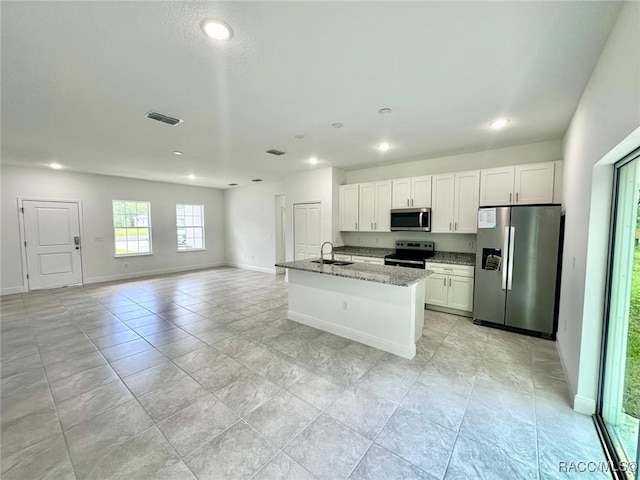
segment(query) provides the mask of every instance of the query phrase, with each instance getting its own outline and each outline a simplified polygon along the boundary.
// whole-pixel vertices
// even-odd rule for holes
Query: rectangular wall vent
[[[145,116],[148,118],[156,120],[170,125],[175,126],[183,122],[183,120],[165,115],[154,111],[149,111]]]
[[[286,154],[285,153],[285,152],[274,149],[271,149],[266,151],[266,153],[267,153],[278,156]]]

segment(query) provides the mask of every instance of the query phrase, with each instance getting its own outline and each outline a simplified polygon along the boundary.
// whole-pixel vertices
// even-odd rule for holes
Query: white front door
[[[26,247],[28,282],[29,290],[52,288],[57,287],[82,283],[80,244],[79,206],[75,202],[22,201],[24,216],[24,228]]]
[[[299,260],[315,258],[319,258],[320,254],[321,228],[321,207],[320,203],[314,203],[310,204],[294,204],[294,244],[295,246],[294,259]]]

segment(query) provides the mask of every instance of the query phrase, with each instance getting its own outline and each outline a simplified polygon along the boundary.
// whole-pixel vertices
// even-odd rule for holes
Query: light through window
[[[150,202],[132,201],[123,201],[113,200],[113,217],[115,244],[115,252],[116,256],[147,254],[151,253],[151,235],[150,206]]]
[[[204,205],[176,204],[177,241],[178,251],[201,250],[205,248],[204,227]]]

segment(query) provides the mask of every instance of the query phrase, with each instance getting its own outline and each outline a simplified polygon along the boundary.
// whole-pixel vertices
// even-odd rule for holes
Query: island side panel
[[[289,269],[289,302],[288,319],[357,341],[406,358],[414,358],[416,350],[415,343],[422,333],[424,293],[424,279],[413,285],[403,287]]]

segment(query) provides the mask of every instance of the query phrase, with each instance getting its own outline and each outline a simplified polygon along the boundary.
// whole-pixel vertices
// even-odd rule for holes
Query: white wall
[[[310,203],[321,202],[322,208],[321,242],[330,241],[336,244],[336,239],[340,237],[338,229],[338,203],[335,191],[342,180],[341,172],[331,167],[289,175],[285,179],[286,212],[287,234],[285,242],[286,246],[286,257],[288,261],[294,260],[293,235],[293,205],[299,203]]]
[[[399,232],[382,233],[370,232],[363,233],[355,232],[343,232],[342,235],[346,245],[385,248],[395,248],[395,240],[434,241],[436,251],[443,251],[469,253],[476,253],[476,239],[477,235],[473,234],[428,233],[404,231]]]
[[[1,197],[1,293],[16,293],[24,290],[17,202],[18,197],[55,200],[78,200],[82,202],[83,223],[82,227],[83,239],[82,259],[85,283],[112,280],[224,264],[224,235],[223,194],[221,190],[105,176],[75,173],[45,169],[2,166],[0,171],[2,188]],[[151,215],[153,255],[115,258],[112,212],[113,199],[151,201]],[[175,209],[176,203],[205,204],[205,219],[206,251],[177,253]]]
[[[232,266],[270,273],[275,273],[276,253],[276,219],[275,214],[276,196],[284,193],[284,187],[282,182],[273,182],[226,190],[224,194],[225,202],[225,221],[227,236],[227,263]]]
[[[386,165],[356,170],[346,172],[346,184],[374,181],[431,174],[435,174],[530,163],[535,163],[562,160],[562,140],[542,142],[457,155],[433,158],[416,161]]]
[[[613,175],[613,163],[640,144],[640,32],[640,3],[628,2],[624,6],[584,92],[565,137],[564,154],[564,203],[566,210],[566,221],[558,339],[558,345],[576,410],[589,414],[594,412],[596,401],[604,301]]]

